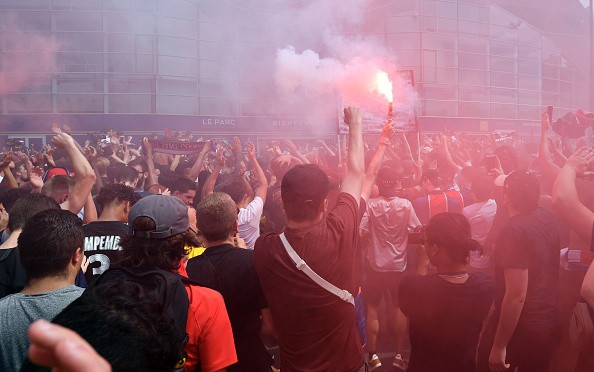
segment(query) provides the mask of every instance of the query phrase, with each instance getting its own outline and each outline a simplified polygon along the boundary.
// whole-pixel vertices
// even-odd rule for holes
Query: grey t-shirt
[[[28,328],[33,322],[39,319],[51,320],[67,306],[81,295],[84,289],[72,285],[51,292],[34,295],[27,295],[19,293],[10,295],[0,300],[0,371],[19,371],[26,357],[29,345]]]

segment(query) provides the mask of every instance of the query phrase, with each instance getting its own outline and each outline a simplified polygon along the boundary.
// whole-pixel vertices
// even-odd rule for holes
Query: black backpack
[[[171,317],[182,337],[184,345],[188,342],[188,335],[186,332],[186,327],[189,305],[189,301],[184,284],[200,285],[199,284],[176,273],[157,268],[153,268],[146,270],[141,270],[118,267],[108,269],[89,286],[86,291],[92,291],[100,286],[107,285],[112,281],[129,281],[142,287],[145,292],[160,303],[167,314]],[[185,370],[184,365],[186,356],[184,352],[174,370],[181,371]]]

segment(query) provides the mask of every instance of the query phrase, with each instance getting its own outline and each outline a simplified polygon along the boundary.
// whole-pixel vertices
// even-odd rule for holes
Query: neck
[[[69,275],[64,276],[55,276],[33,279],[29,279],[29,282],[21,292],[23,294],[33,294],[31,295],[46,293],[50,292],[69,286],[74,285],[75,276]]]
[[[448,274],[449,273],[455,273],[466,272],[466,266],[465,264],[461,264],[450,262],[446,262],[444,263],[440,263],[437,267],[437,273],[439,274],[444,273]]]
[[[98,221],[120,221],[120,217],[118,217],[122,214],[117,210],[119,209],[107,207],[103,211],[98,219]]]
[[[207,241],[205,242],[205,246],[207,249],[211,247],[223,245],[227,245],[227,244],[231,245],[235,245],[234,238],[235,237],[231,236],[224,240],[212,241]]]
[[[324,213],[320,213],[317,218],[313,220],[303,221],[295,221],[289,220],[287,223],[287,227],[291,229],[301,229],[309,227],[314,225],[320,222],[324,216]]]
[[[22,230],[23,229],[15,229],[17,230],[11,232],[7,240],[1,245],[0,244],[0,249],[8,249],[12,248],[17,247],[18,243],[18,237],[19,237]]]

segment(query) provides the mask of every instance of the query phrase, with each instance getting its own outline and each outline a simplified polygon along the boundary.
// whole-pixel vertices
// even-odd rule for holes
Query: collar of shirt
[[[205,249],[203,255],[209,255],[218,254],[232,250],[236,248],[236,247],[231,244],[223,244],[221,245],[213,246]]]

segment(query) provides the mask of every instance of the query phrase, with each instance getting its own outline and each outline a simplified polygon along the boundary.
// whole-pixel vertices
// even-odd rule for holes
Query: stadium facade
[[[50,36],[56,43],[55,63],[48,79],[37,71],[26,71],[39,79],[1,97],[0,135],[14,137],[26,132],[31,139],[44,133],[51,121],[67,121],[79,133],[105,127],[135,132],[150,132],[164,129],[185,129],[214,134],[229,133],[249,135],[267,133],[304,134],[304,128],[323,127],[328,135],[335,133],[335,121],[316,122],[286,114],[276,95],[271,73],[277,45],[262,43],[261,34],[274,30],[263,29],[258,21],[275,11],[273,7],[254,6],[258,1],[216,0],[0,0],[1,61],[13,54],[35,59],[39,51],[10,50],[16,44],[7,42],[12,36],[32,33]],[[544,107],[554,105],[558,114],[577,108],[591,108],[590,85],[590,10],[582,0],[541,1],[537,0],[495,1],[473,0],[375,0],[366,13],[366,30],[383,40],[397,55],[401,68],[413,71],[416,87],[422,99],[419,115],[420,129],[437,129],[456,121],[456,128],[472,131],[515,129],[526,132],[534,132]],[[249,89],[267,93],[255,100],[242,93]]]

